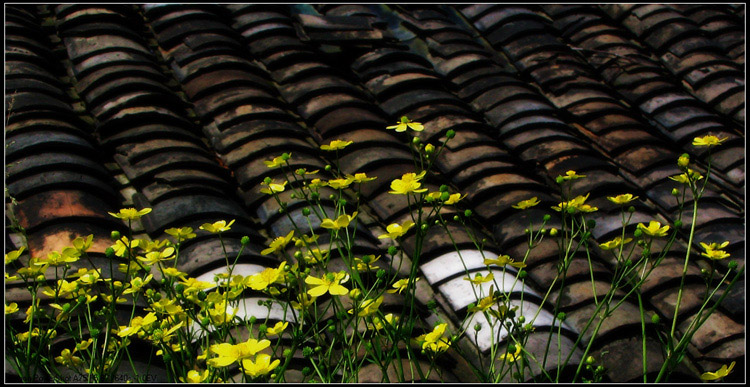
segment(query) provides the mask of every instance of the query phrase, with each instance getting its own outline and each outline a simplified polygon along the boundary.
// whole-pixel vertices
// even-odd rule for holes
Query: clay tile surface
[[[463,275],[488,272],[470,236],[455,219],[469,209],[488,254],[524,257],[530,225],[550,227],[564,228],[552,208],[564,201],[555,178],[572,170],[587,177],[571,183],[570,195],[583,195],[600,210],[587,218],[595,222],[589,256],[579,252],[567,272],[558,274],[558,247],[551,237],[543,240],[526,257],[528,280],[521,286],[502,289],[544,316],[524,349],[542,357],[548,336],[579,364],[586,346],[574,340],[585,328],[584,341],[595,335],[592,354],[611,370],[608,382],[641,382],[644,365],[632,349],[642,346],[638,299],[631,297],[595,333],[585,325],[613,277],[613,254],[599,246],[622,233],[621,209],[606,198],[629,192],[641,198],[632,208],[629,232],[652,219],[673,226],[676,219],[692,219],[692,201],[680,209],[673,193],[684,186],[668,178],[683,173],[676,161],[684,153],[706,182],[692,240],[684,226],[674,242],[675,248],[642,286],[642,298],[648,313],[669,321],[676,314],[680,335],[701,306],[704,269],[729,267],[728,260],[711,261],[700,257],[701,242],[729,242],[726,249],[742,268],[745,264],[745,135],[744,4],[516,4],[394,4],[171,4],[73,4],[5,5],[5,187],[16,206],[6,217],[6,253],[19,247],[21,236],[7,221],[12,215],[24,229],[34,257],[61,250],[77,237],[94,234],[91,263],[107,267],[111,230],[125,231],[127,223],[106,214],[125,207],[154,208],[135,225],[142,238],[165,239],[166,229],[236,219],[224,240],[202,230],[181,248],[178,269],[195,277],[210,278],[223,267],[222,249],[237,256],[239,272],[247,276],[280,265],[279,257],[260,252],[307,220],[304,201],[284,191],[285,208],[260,190],[264,179],[280,183],[286,174],[265,164],[288,151],[290,171],[305,168],[309,173],[289,184],[299,186],[335,178],[329,167],[337,156],[336,167],[346,174],[365,173],[379,178],[361,186],[357,236],[352,242],[356,254],[386,255],[387,244],[380,238],[389,224],[409,220],[410,200],[390,193],[392,181],[420,169],[413,163],[411,142],[438,146],[449,132],[456,132],[422,183],[431,193],[443,186],[465,195],[456,206],[442,209],[449,231],[429,227],[419,263],[421,301],[436,299],[453,325],[468,317],[471,287]],[[675,381],[698,382],[700,374],[736,360],[738,369],[726,380],[741,382],[745,356],[744,278],[694,336],[684,362],[674,370]],[[452,358],[438,363],[442,372],[427,381],[476,382],[464,360]],[[657,336],[647,339],[649,379],[658,372],[664,357]],[[487,327],[464,342],[489,360]],[[403,115],[424,125],[424,131],[400,133],[384,127],[398,124]],[[6,283],[6,299],[31,304],[22,287]],[[334,210],[335,188],[321,188],[321,209]],[[380,382],[382,369],[363,367],[359,381]],[[413,229],[399,243],[409,260],[417,239]],[[721,137],[721,147],[693,147],[695,137]],[[258,293],[247,299],[248,313],[264,318],[268,310],[257,306]],[[540,307],[545,291],[564,278],[567,294],[555,293]],[[320,149],[335,139],[355,142],[334,154]],[[512,206],[535,196],[542,204],[522,212]],[[550,303],[557,303],[568,316],[564,323],[552,317]],[[299,350],[289,369],[301,378],[303,357]],[[688,273],[680,308],[675,310],[683,269]],[[384,302],[396,311],[405,298],[394,293]],[[558,371],[551,364],[532,366],[533,373]],[[403,277],[391,261],[377,263]],[[344,257],[335,256],[330,264],[344,267]],[[328,236],[318,220],[309,227]],[[689,243],[695,257],[683,264]],[[465,268],[455,246],[466,254]],[[166,381],[165,369],[153,374]],[[434,321],[417,317],[425,327]]]

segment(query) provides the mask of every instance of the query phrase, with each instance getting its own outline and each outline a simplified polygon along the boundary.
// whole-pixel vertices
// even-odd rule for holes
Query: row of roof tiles
[[[487,250],[522,257],[526,246],[523,230],[546,211],[516,212],[509,205],[535,195],[546,205],[557,204],[560,196],[549,193],[554,177],[572,168],[588,175],[574,187],[574,194],[592,192],[591,203],[600,207],[594,236],[601,242],[619,233],[619,211],[604,196],[630,191],[650,200],[636,207],[635,221],[674,219],[678,208],[669,193],[675,184],[663,179],[679,172],[673,163],[692,137],[710,132],[730,136],[725,153],[718,154],[719,175],[702,205],[708,205],[697,225],[697,240],[730,240],[733,256],[744,256],[743,206],[744,162],[736,157],[743,138],[737,114],[730,116],[715,105],[696,102],[694,89],[684,90],[661,62],[633,39],[603,45],[593,38],[623,27],[595,7],[551,6],[540,8],[489,6],[448,7],[335,5],[311,6],[93,6],[55,6],[56,30],[69,60],[64,60],[79,94],[96,124],[96,138],[83,131],[72,141],[68,133],[85,128],[57,80],[59,59],[45,48],[45,33],[34,27],[34,16],[18,9],[17,36],[5,42],[19,42],[19,76],[10,77],[22,87],[13,90],[21,108],[13,118],[64,113],[69,131],[46,147],[70,159],[70,148],[58,144],[85,141],[110,153],[138,193],[133,200],[140,206],[155,208],[143,223],[150,237],[163,237],[167,227],[198,224],[218,218],[238,218],[230,249],[238,252],[241,235],[254,237],[242,260],[251,272],[276,263],[260,255],[266,236],[284,236],[292,226],[268,197],[257,192],[263,177],[282,177],[261,162],[289,150],[293,168],[319,169],[330,161],[317,146],[337,138],[357,142],[340,153],[340,169],[380,177],[361,189],[372,217],[364,217],[365,236],[357,240],[358,252],[371,253],[381,248],[373,236],[383,224],[407,219],[408,203],[386,193],[389,181],[414,168],[404,139],[382,129],[401,114],[425,124],[422,141],[437,142],[450,128],[458,132],[437,164],[440,173],[429,180],[431,189],[444,182],[467,194],[466,202],[498,244]],[[717,363],[742,356],[742,304],[729,304],[694,338],[692,357],[702,369],[716,368]],[[436,227],[419,262],[434,291],[445,296],[447,309],[463,317],[470,299],[461,296],[463,267],[449,251],[454,247],[447,236]],[[70,187],[80,188],[73,195],[97,195],[97,201],[79,200],[88,206],[105,198],[110,205],[86,211],[114,208],[112,186],[97,181],[82,188],[69,182],[11,189],[19,200],[21,219],[53,217],[55,225],[70,224],[71,218],[35,204],[52,195],[69,195]],[[600,352],[610,351],[609,362],[623,370],[616,380],[636,380],[642,367],[623,350],[641,332],[634,305],[628,303],[599,334]],[[679,253],[669,258],[644,288],[650,309],[663,316],[671,317],[681,266]],[[571,291],[561,302],[570,316],[565,327],[573,338],[583,327],[594,297],[587,279],[577,275],[584,267],[573,266],[568,274]],[[615,65],[592,56],[581,57],[556,36],[557,30],[584,49],[618,53],[637,63],[636,71],[653,73],[653,90],[626,92],[638,87]],[[534,250],[527,260],[532,287],[543,291],[554,279],[557,246],[551,240]],[[210,273],[224,262],[206,262],[220,246],[207,235],[184,248],[181,270],[197,275]],[[611,265],[605,252],[595,248],[593,259],[601,289],[607,287]],[[98,158],[85,158],[92,172],[79,180],[109,179]],[[42,175],[44,182],[61,174],[45,166],[20,170],[19,175]],[[6,141],[16,145],[15,133],[40,133],[35,122],[15,121],[18,127]],[[453,234],[461,248],[473,248],[469,237],[456,228]],[[300,202],[288,206],[291,219],[302,219]],[[674,123],[662,117],[687,114],[694,118]],[[587,15],[585,27],[569,21],[572,15]],[[660,354],[652,354],[649,372],[658,370]],[[46,238],[49,232],[31,227],[28,235]],[[27,163],[23,147],[11,154]],[[98,224],[102,239],[112,222]],[[540,350],[548,333],[538,332]],[[38,192],[39,199],[27,200],[28,192]],[[685,318],[695,311],[686,301]],[[713,91],[712,78],[700,84]],[[39,63],[44,71],[24,69]],[[470,23],[484,36],[477,40]],[[469,269],[482,272],[485,266],[477,264]],[[413,236],[402,243],[408,252]],[[16,90],[32,89],[30,96]]]

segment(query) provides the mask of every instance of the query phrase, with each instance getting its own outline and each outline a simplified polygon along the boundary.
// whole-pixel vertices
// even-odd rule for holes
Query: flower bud
[[[388,250],[388,254],[391,255],[395,255],[397,253],[398,249],[396,246],[389,246]]]
[[[564,321],[566,317],[566,313],[562,312],[559,312],[557,315],[557,319],[561,320],[559,321]]]
[[[420,143],[420,139],[416,136],[412,138],[412,142],[414,145],[418,145]]]
[[[360,289],[355,288],[349,291],[349,297],[354,300],[358,300],[361,299],[362,295],[362,293]]]
[[[303,375],[308,376],[311,374],[312,374],[312,369],[309,367],[304,367],[302,370]]]
[[[728,263],[728,265],[729,269],[733,270],[737,268],[738,266],[738,262],[734,260],[733,260]]]
[[[525,316],[519,316],[517,320],[518,320],[518,322],[522,324],[526,321]]]
[[[316,201],[318,201],[320,197],[320,194],[318,192],[314,192],[310,194],[311,200]]]
[[[310,208],[306,208],[308,207],[304,208],[303,207],[302,212],[303,216],[308,217],[311,213],[311,212]]]
[[[658,324],[660,322],[660,318],[658,314],[654,314],[651,316],[651,320],[653,324]]]
[[[428,154],[432,154],[434,152],[435,148],[432,144],[427,144],[425,147],[425,152]]]
[[[682,168],[686,168],[688,166],[689,162],[689,156],[687,153],[683,153],[678,159],[678,166]]]
[[[265,184],[269,184],[272,183],[272,179],[269,177],[265,177],[263,181],[264,181]]]
[[[379,269],[376,273],[376,277],[380,279],[381,279],[386,276],[386,271],[382,269]]]
[[[342,199],[344,198],[340,199],[339,198],[338,204],[343,207],[347,205],[347,203],[346,199]]]
[[[473,213],[472,212],[472,211],[467,209],[467,210],[464,211],[464,216],[468,218],[469,217],[471,217]]]
[[[430,226],[426,223],[423,223],[420,227],[423,232],[427,231],[429,227]]]
[[[296,251],[293,255],[296,260],[298,260],[298,261],[303,259],[303,253],[300,251]]]
[[[251,316],[248,320],[250,324],[254,324],[257,320],[258,319],[254,316]]]
[[[427,302],[426,307],[431,311],[437,308],[437,302],[433,299],[432,299]]]
[[[38,282],[41,282],[46,281],[46,277],[42,274],[40,274],[34,279]]]
[[[523,270],[520,270],[517,276],[520,279],[522,279],[526,277],[527,275],[527,271]]]
[[[675,228],[681,228],[683,224],[684,223],[680,220],[676,220],[674,223]]]
[[[627,210],[630,213],[634,213],[635,211],[635,207],[633,206],[629,206]]]
[[[557,176],[555,181],[556,181],[557,184],[561,184],[565,181],[562,176]]]
[[[460,217],[457,215],[456,214],[453,218],[453,220],[457,222],[460,221]]]
[[[474,325],[474,330],[478,332],[479,331],[482,329],[482,325],[478,323]]]
[[[595,360],[596,359],[592,356],[588,356],[586,359],[586,364],[590,364],[588,365],[594,364]]]
[[[249,244],[250,240],[249,236],[243,236],[241,239],[241,244],[244,245],[245,245]]]
[[[543,221],[547,222],[548,221],[551,219],[551,215],[547,214],[545,214],[543,218]]]
[[[673,188],[671,192],[672,195],[675,196],[679,196],[679,194],[680,194],[678,189],[677,188]]]
[[[90,333],[91,337],[95,337],[99,335],[100,334],[100,330],[96,328],[92,328],[90,331]]]
[[[450,197],[450,193],[446,191],[443,191],[441,194],[440,200],[445,201],[449,199]]]
[[[549,233],[551,237],[552,236],[556,236],[558,233],[558,229],[554,228],[551,228]]]
[[[121,235],[119,231],[112,231],[110,235],[110,236],[113,241],[116,241],[120,239]]]
[[[455,131],[451,129],[446,132],[446,135],[447,139],[451,139],[455,137],[456,132]]]
[[[593,219],[589,219],[587,222],[587,227],[590,228],[595,228],[596,226],[596,221]]]
[[[448,190],[448,186],[444,184],[440,186],[439,189],[440,192],[447,192]]]
[[[330,172],[332,168],[333,167],[329,164],[327,164],[324,168],[325,171]]]
[[[283,153],[281,156],[281,159],[285,161],[289,160],[291,156],[291,155],[287,153]]]
[[[260,332],[265,332],[267,329],[268,328],[266,324],[260,324],[258,329],[259,329]]]

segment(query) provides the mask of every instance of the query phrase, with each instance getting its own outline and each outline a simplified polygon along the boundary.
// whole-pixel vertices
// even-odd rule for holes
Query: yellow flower
[[[5,314],[11,314],[16,313],[19,309],[17,303],[13,303],[9,304],[6,304],[5,307]]]
[[[689,185],[691,182],[696,181],[703,179],[703,176],[698,172],[688,168],[687,172],[675,176],[671,176],[668,178],[682,184]]]
[[[200,229],[207,231],[211,233],[219,233],[224,232],[230,230],[231,226],[236,221],[234,219],[228,223],[224,220],[217,221],[212,224],[210,223],[205,223],[200,226]]]
[[[121,337],[131,336],[137,333],[143,329],[147,329],[150,325],[157,321],[157,316],[153,312],[149,312],[145,317],[137,316],[131,321],[130,326],[121,326],[118,332],[118,336]]]
[[[428,155],[429,154],[433,153],[435,149],[434,145],[430,144],[427,144],[425,147],[425,151]]]
[[[21,247],[20,249],[12,251],[6,254],[5,255],[5,265],[9,264],[18,259],[25,249],[25,247]]]
[[[281,184],[280,184],[272,182],[267,184],[269,186],[266,188],[261,188],[259,192],[271,195],[275,193],[283,192],[288,181],[285,181]]]
[[[395,194],[403,194],[405,195],[411,192],[416,193],[420,193],[428,190],[425,188],[420,189],[421,185],[420,181],[425,175],[427,171],[422,171],[420,174],[410,173],[403,174],[401,179],[396,179],[392,181],[390,186],[392,190],[388,193]]]
[[[646,226],[642,223],[638,223],[637,229],[639,229],[644,233],[650,236],[655,237],[663,237],[667,236],[667,233],[670,228],[668,225],[662,226],[660,222],[656,221],[650,221],[648,226]]]
[[[415,225],[411,220],[408,220],[401,225],[395,223],[388,225],[386,229],[388,232],[377,237],[380,239],[390,238],[395,240],[395,239],[404,235],[409,229]]]
[[[623,242],[622,238],[618,236],[613,239],[613,240],[603,243],[602,242],[599,246],[604,250],[612,250],[624,245],[632,241],[632,238],[626,238]]]
[[[295,172],[296,174],[302,176],[309,174],[315,174],[319,172],[319,170],[309,171],[306,170],[306,168],[299,168],[295,170]]]
[[[345,179],[334,179],[327,181],[327,185],[335,189],[344,189],[348,187],[348,186],[354,181],[348,178],[347,178]]]
[[[362,302],[359,307],[359,310],[357,314],[358,317],[363,317],[371,315],[375,313],[378,309],[384,299],[384,296],[381,296],[376,299],[367,299]],[[350,314],[354,314],[354,308],[347,311]]]
[[[552,208],[557,211],[567,211],[570,209],[574,209],[575,211],[586,212],[593,212],[598,210],[598,208],[589,205],[585,203],[590,194],[586,194],[585,196],[578,196],[571,200],[566,202],[562,202],[557,206],[553,206]]]
[[[397,293],[401,294],[401,292],[407,288],[409,284],[409,280],[408,278],[404,278],[395,282],[392,286],[394,289],[387,290],[388,293]],[[417,277],[414,282],[416,283],[416,282],[420,280],[420,277]]]
[[[115,214],[116,213],[107,212],[112,216],[120,219],[127,220],[138,220],[142,216],[148,214],[153,210],[150,208],[145,208],[139,211],[134,208],[126,208],[119,210],[119,213]]]
[[[183,241],[197,237],[192,227],[184,227],[182,228],[170,228],[164,231],[169,235],[170,235],[179,241]]]
[[[286,160],[292,155],[288,153],[288,157],[284,157],[284,155],[273,158],[271,161],[264,161],[264,163],[267,167],[272,168],[278,167],[284,165]]]
[[[719,138],[716,136],[710,135],[702,137],[695,137],[692,144],[693,146],[702,147],[709,147],[718,146],[729,138]]]
[[[328,273],[321,278],[317,278],[312,276],[307,276],[305,279],[305,283],[315,286],[307,290],[307,294],[313,297],[318,297],[328,293],[332,295],[345,295],[350,291],[339,283],[348,281],[348,275],[344,272],[340,272],[338,273]]]
[[[720,369],[715,372],[706,372],[701,375],[700,379],[705,381],[716,380],[721,379],[725,377],[730,373],[731,373],[736,363],[734,360],[729,366],[723,365]]]
[[[303,259],[304,259],[306,263],[311,265],[323,262],[329,257],[330,251],[326,250],[321,251],[318,247],[313,249],[310,249],[308,253],[304,255]]]
[[[272,362],[270,360],[271,356],[267,354],[258,354],[256,357],[254,362],[250,359],[243,359],[242,364],[244,373],[254,378],[259,376],[266,375],[274,369],[280,364],[280,360],[278,358]]]
[[[73,294],[77,291],[78,287],[78,281],[69,282],[63,279],[57,281],[57,294],[61,297],[65,297]],[[54,289],[47,287],[42,293],[50,297],[55,297],[56,293]]]
[[[516,262],[511,258],[507,255],[501,255],[494,259],[486,259],[482,262],[488,266],[493,265],[502,266],[509,265],[518,268],[522,268],[526,266],[526,264],[522,262]]]
[[[515,344],[515,350],[513,354],[507,353],[503,354],[499,356],[499,360],[504,360],[510,363],[512,363],[518,360],[521,356],[520,356],[522,348],[519,344]]]
[[[207,365],[217,368],[228,366],[236,362],[240,362],[253,356],[271,345],[270,341],[265,339],[259,341],[255,339],[251,338],[244,342],[234,345],[227,343],[215,344],[210,346],[210,352],[218,356],[207,361]]]
[[[474,307],[469,307],[468,312],[474,312],[485,311],[489,309],[493,306],[497,304],[498,299],[494,296],[494,292],[490,292],[490,295],[481,299]]]
[[[532,198],[518,202],[517,204],[512,206],[512,208],[523,210],[534,206],[538,205],[540,202],[537,197],[532,197]]]
[[[353,182],[357,183],[361,183],[371,181],[376,179],[378,177],[369,177],[364,173],[355,173],[355,175],[347,175],[346,177]]]
[[[380,319],[379,317],[375,316],[372,321],[374,327],[367,327],[370,329],[380,330],[384,328],[384,322],[392,326],[398,322],[399,318],[394,316],[392,313],[389,313],[384,316],[384,319]]]
[[[623,205],[628,203],[638,198],[638,196],[633,196],[632,194],[628,193],[626,194],[622,194],[612,197],[607,197],[608,200],[614,203],[619,205]]]
[[[320,149],[326,151],[335,151],[343,149],[347,146],[353,143],[353,141],[332,140],[329,145],[322,145],[321,144]]]
[[[490,272],[487,276],[483,276],[482,273],[477,273],[473,279],[469,276],[462,278],[476,285],[488,282],[493,280],[494,278],[494,274]]]
[[[448,324],[444,323],[435,326],[433,330],[429,333],[418,336],[416,340],[421,343],[422,349],[430,351],[434,353],[440,353],[448,349],[450,345],[450,343],[446,337],[443,337]]]
[[[90,347],[93,343],[93,340],[94,339],[90,338],[86,340],[76,344],[74,352],[84,351]]]
[[[690,159],[688,154],[684,153],[678,159],[678,166],[681,168],[686,168],[689,164]]]
[[[124,290],[122,294],[130,294],[139,292],[148,282],[150,282],[154,275],[150,274],[145,278],[145,280],[139,277],[136,277],[130,280],[130,286],[128,289]]]
[[[319,235],[315,235],[311,236],[303,235],[302,238],[293,238],[294,244],[296,247],[310,246],[315,243],[319,237]]]
[[[394,129],[398,132],[404,132],[408,128],[409,128],[415,131],[421,131],[425,128],[421,123],[410,121],[406,116],[402,116],[401,121],[396,124],[397,125],[389,126],[385,129]]]
[[[727,258],[731,255],[725,252],[727,251],[719,250],[729,245],[729,241],[725,241],[719,245],[718,243],[712,243],[708,244],[701,242],[700,244],[706,252],[700,254],[712,260],[718,260]]]
[[[302,293],[297,296],[297,301],[292,301],[291,303],[293,308],[299,310],[307,309],[307,308],[313,304],[317,297],[312,297],[310,296],[306,293]]]
[[[68,247],[63,249],[62,253],[55,251],[48,253],[48,260],[45,262],[36,262],[37,265],[48,264],[54,266],[61,266],[67,263],[72,263],[78,261],[80,258],[80,252],[74,248]]]
[[[179,376],[179,380],[184,383],[201,383],[207,379],[209,374],[209,370],[206,370],[202,373],[196,370],[190,370],[188,373],[186,378],[180,377]]]
[[[291,240],[295,230],[291,230],[286,236],[282,237],[277,237],[270,243],[269,248],[265,249],[261,252],[262,255],[266,255],[282,251]]]
[[[250,287],[254,290],[264,290],[271,285],[278,282],[283,282],[284,279],[282,274],[286,265],[286,262],[281,262],[278,268],[267,268],[260,272],[248,277],[245,282]]]
[[[277,335],[281,334],[287,327],[289,323],[287,322],[283,322],[279,321],[273,326],[275,327],[270,327],[266,329],[266,334],[270,336]]]
[[[130,244],[130,248],[133,249],[140,246],[145,245],[146,241],[139,239],[135,239],[129,242],[128,237],[123,236],[116,241],[114,245],[110,246],[114,249],[116,255],[123,258],[128,250],[128,244]]]
[[[577,171],[570,170],[568,171],[567,171],[565,176],[558,176],[558,179],[562,179],[563,181],[580,179],[586,177],[585,175],[579,175],[575,172]]]
[[[147,265],[152,265],[156,263],[174,259],[177,257],[174,256],[175,250],[173,247],[168,247],[162,251],[154,251],[146,253],[145,256],[137,256],[136,258],[140,261]]]
[[[370,255],[366,255],[361,258],[355,257],[354,261],[356,268],[358,272],[363,272],[371,270],[376,270],[379,268],[372,264],[379,260],[381,256],[379,254],[377,257],[373,254]]]
[[[452,205],[456,203],[466,197],[466,195],[463,195],[463,196],[459,193],[454,193],[456,194],[451,194],[448,199],[443,203],[446,205]]]
[[[74,356],[72,352],[68,349],[63,349],[60,356],[54,358],[57,363],[58,363],[68,367],[78,367],[82,365],[84,361],[80,357]]]
[[[183,278],[188,274],[183,272],[182,272],[177,269],[173,267],[163,268],[162,272],[165,276],[172,277],[178,277]]]
[[[84,252],[90,248],[93,242],[93,234],[91,234],[86,237],[78,237],[74,239],[72,243],[76,250],[80,252]]]
[[[239,309],[238,307],[232,308],[224,298],[220,302],[215,302],[213,307],[206,310],[213,324],[218,327],[229,323],[233,321]]]
[[[330,218],[323,219],[321,223],[321,227],[328,229],[338,230],[342,228],[346,228],[353,219],[357,216],[358,212],[354,212],[351,216],[344,214],[340,215],[336,220],[328,219]]]

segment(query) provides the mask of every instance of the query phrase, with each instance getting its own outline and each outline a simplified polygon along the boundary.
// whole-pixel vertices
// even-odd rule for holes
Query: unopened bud
[[[394,255],[398,252],[398,248],[395,246],[389,246],[388,250],[388,254],[390,255]]]
[[[658,314],[653,314],[651,317],[651,319],[652,323],[657,324],[660,322],[660,318]]]
[[[310,208],[303,208],[302,212],[303,216],[307,217],[308,216],[312,213],[311,212]]]
[[[455,131],[451,129],[446,132],[446,135],[447,139],[451,139],[455,137],[456,132]]]
[[[249,242],[250,241],[249,236],[243,236],[241,239],[241,244],[243,245],[247,245]]]
[[[120,232],[116,231],[112,231],[110,235],[111,239],[114,241],[115,241],[119,240],[121,236]]]

